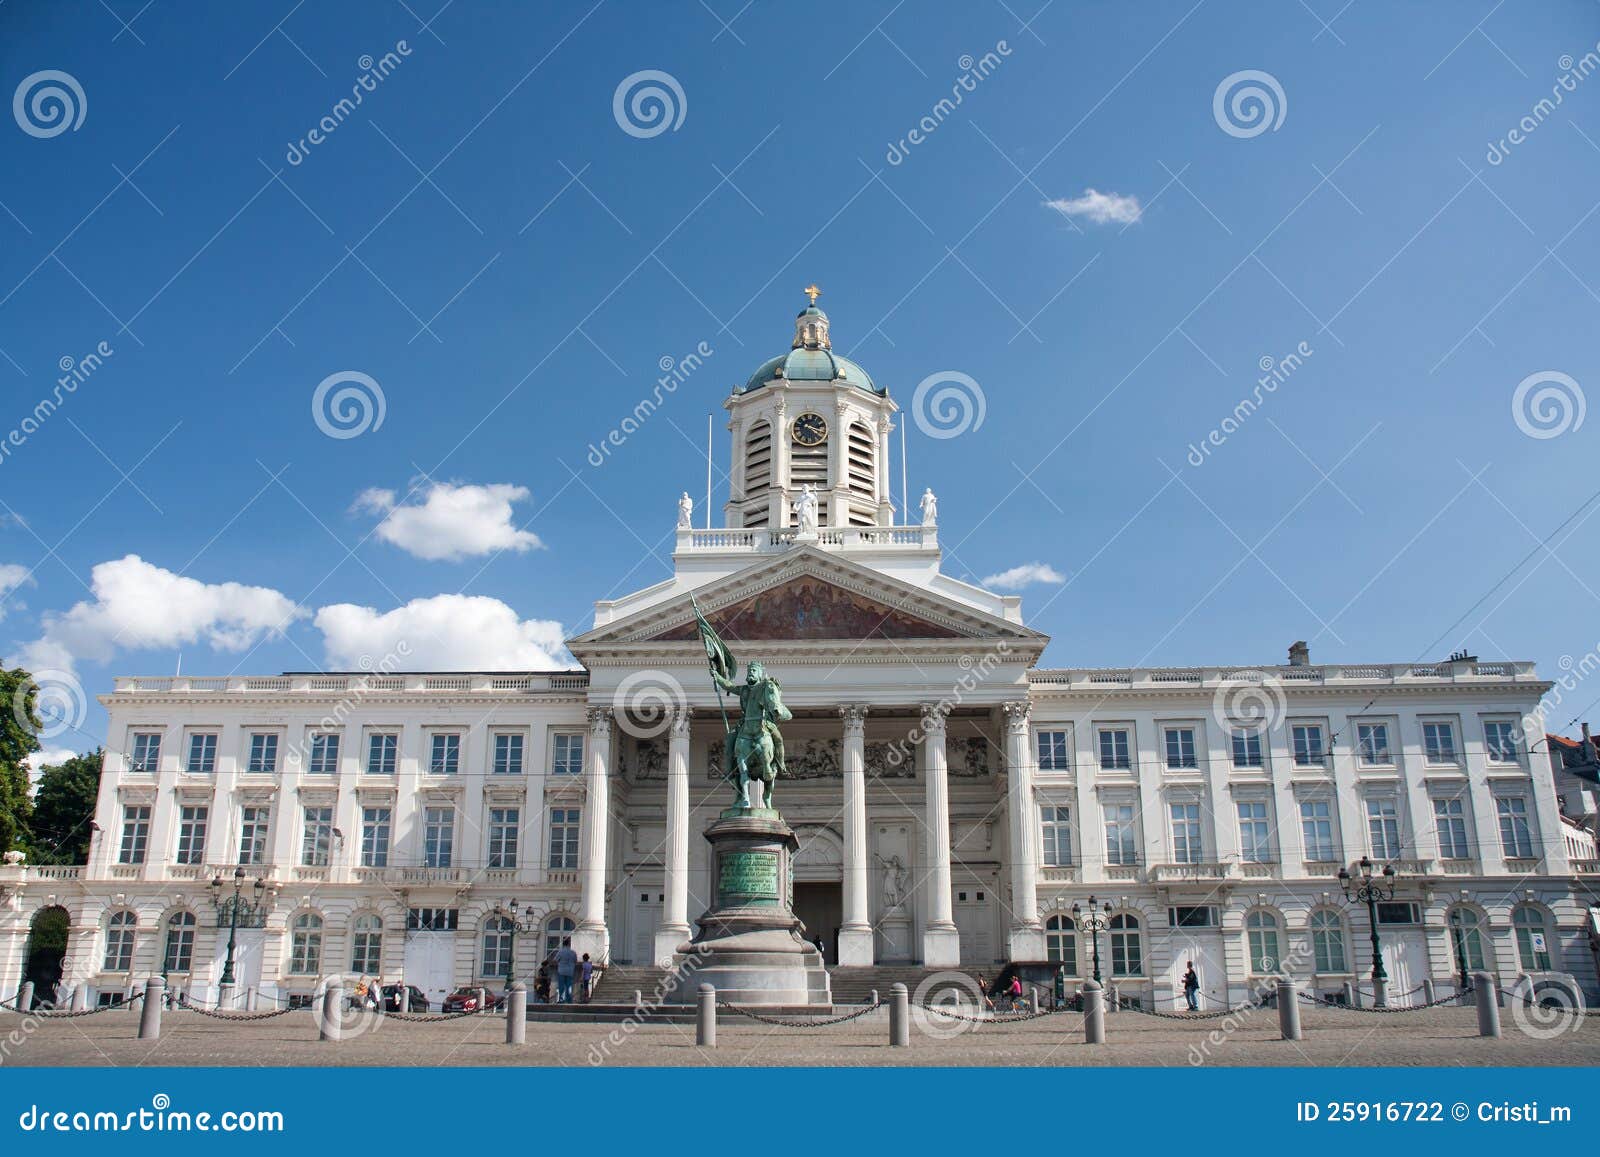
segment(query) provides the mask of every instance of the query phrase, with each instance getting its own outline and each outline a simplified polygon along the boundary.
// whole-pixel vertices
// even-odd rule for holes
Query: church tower
[[[811,303],[798,314],[790,350],[766,361],[726,400],[733,450],[730,496],[725,508],[727,526],[787,528],[795,525],[794,504],[808,485],[816,493],[819,528],[892,526],[894,514],[889,482],[889,437],[896,405],[858,364],[832,352],[829,317],[815,304],[820,292],[814,285],[807,288]]]

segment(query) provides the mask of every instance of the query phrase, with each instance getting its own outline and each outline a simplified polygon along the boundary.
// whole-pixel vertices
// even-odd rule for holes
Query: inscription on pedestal
[[[752,905],[777,906],[779,902],[779,867],[777,854],[772,852],[737,851],[723,853],[719,859],[718,888],[718,904],[723,907]]]

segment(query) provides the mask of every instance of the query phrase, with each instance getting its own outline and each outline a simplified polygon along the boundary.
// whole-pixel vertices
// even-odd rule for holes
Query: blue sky
[[[763,359],[786,349],[802,286],[819,283],[836,342],[907,407],[910,489],[938,491],[947,571],[976,580],[1036,562],[1063,578],[1022,588],[1031,624],[1053,636],[1047,665],[1275,663],[1302,637],[1317,661],[1402,661],[1471,652],[1537,660],[1548,674],[1596,646],[1593,444],[1578,407],[1600,383],[1600,77],[1576,75],[1600,39],[1600,8],[1591,3],[1094,3],[556,5],[387,0],[326,5],[8,2],[0,10],[0,80],[23,99],[0,130],[0,427],[17,432],[72,359],[113,351],[0,457],[0,646],[98,695],[122,672],[215,674],[349,665],[407,630],[431,635],[416,662],[475,655],[500,665],[550,652],[587,624],[591,603],[664,578],[677,492],[703,493],[705,415],[716,413],[718,469],[728,464],[720,401]],[[937,373],[968,374],[983,396],[983,421],[955,437],[930,438],[909,411],[916,384]],[[354,437],[327,437],[312,415],[318,383],[349,372],[378,383],[384,420]],[[661,375],[702,343],[712,351],[655,415],[597,468],[586,459]],[[625,78],[650,70],[672,78],[672,128],[617,119],[613,101]],[[73,128],[28,103],[49,69],[72,78]],[[370,92],[316,144],[307,135],[366,75]],[[55,748],[96,743],[104,715],[92,702]],[[1225,97],[1252,82],[1273,106],[1266,128]],[[1294,371],[1260,391],[1261,362],[1304,350]],[[1246,396],[1261,405],[1226,432],[1221,426]]]

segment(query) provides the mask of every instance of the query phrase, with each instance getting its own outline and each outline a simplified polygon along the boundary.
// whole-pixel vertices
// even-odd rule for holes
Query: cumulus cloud
[[[530,498],[528,488],[510,484],[471,485],[440,482],[425,486],[414,501],[398,501],[394,490],[371,488],[359,495],[353,509],[383,516],[375,532],[378,537],[423,560],[452,560],[507,550],[522,552],[543,547],[538,536],[513,525],[513,504]]]
[[[25,758],[24,762],[28,770],[30,785],[36,788],[45,767],[59,765],[75,757],[80,753],[71,749],[46,748],[31,754]]]
[[[80,601],[65,612],[44,614],[42,636],[22,649],[23,663],[35,672],[52,669],[72,671],[78,661],[107,662],[120,650],[170,648],[202,642],[220,650],[243,651],[264,637],[280,634],[291,622],[305,614],[293,601],[274,589],[231,582],[211,584],[176,574],[131,555],[94,566],[91,578],[92,600]]]
[[[334,604],[318,609],[313,623],[322,632],[328,665],[335,669],[484,670],[520,670],[569,667],[574,665],[564,646],[564,632],[560,623],[549,620],[520,620],[513,608],[493,597],[445,594],[416,599],[387,612],[352,604]]]
[[[0,619],[4,619],[7,609],[7,601],[14,591],[23,585],[32,583],[30,568],[17,564],[0,564]]]
[[[1130,224],[1138,220],[1142,212],[1137,197],[1111,193],[1102,193],[1092,188],[1087,188],[1082,196],[1075,198],[1063,198],[1044,201],[1044,205],[1069,218],[1083,217],[1095,224]]]
[[[1019,565],[984,578],[981,583],[986,587],[1015,590],[1034,584],[1061,584],[1066,581],[1066,577],[1047,564],[1035,562]]]

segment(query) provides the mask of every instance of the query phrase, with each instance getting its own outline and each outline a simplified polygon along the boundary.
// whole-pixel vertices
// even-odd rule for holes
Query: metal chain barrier
[[[463,1017],[479,1015],[476,1010],[468,1010],[451,1013],[417,1013],[385,1012],[381,1013],[381,1019],[410,1023],[435,1023],[459,1019]]]
[[[177,1007],[219,1020],[240,1022],[265,1020],[285,1015],[291,1012],[308,1011],[309,1006],[299,1008],[287,1007],[266,1012],[228,1011],[217,1008],[206,1008],[190,1000],[187,996],[179,997]]]
[[[1200,1021],[1225,1018],[1246,1011],[1255,1011],[1268,1007],[1271,1003],[1263,1000],[1247,1002],[1212,1012],[1168,1011],[1144,1008],[1140,1003],[1127,1006],[1122,1011],[1132,1011],[1156,1018],[1191,1021]]]
[[[1457,992],[1424,1004],[1403,1006],[1365,1007],[1345,1004],[1304,992],[1299,994],[1302,999],[1314,1004],[1318,1007],[1361,1013],[1390,1014],[1418,1011],[1461,1001],[1470,993],[1470,989],[1463,992]]]
[[[1533,1006],[1536,1002],[1532,994],[1526,993],[1516,993],[1500,988],[1499,993],[1508,1003],[1513,1002],[1528,1007]],[[1568,1012],[1575,1012],[1581,1017],[1589,1017],[1600,1016],[1600,1007],[1579,1009],[1569,1005],[1552,1006]],[[1557,988],[1556,991],[1567,992],[1565,988]]]
[[[765,1016],[727,1002],[717,1001],[719,1007],[758,1022],[779,1027],[794,1028],[808,1028],[825,1027],[844,1023],[855,1020],[879,1008],[886,1007],[881,1000],[876,1003],[866,1004],[861,1008],[840,1016],[828,1018],[789,1019]]]
[[[1064,1005],[1054,1009],[1041,1009],[1037,1013],[1027,1010],[1003,1013],[996,1011],[987,1015],[980,1014],[974,1015],[959,1012],[950,1006],[925,1003],[916,1007],[921,1010],[953,1019],[978,1024],[1003,1024],[1020,1023],[1074,1010]]]
[[[144,994],[140,992],[122,1002],[84,1010],[44,1009],[23,1010],[14,1002],[0,1001],[0,1008],[26,1016],[38,1017],[44,1019],[71,1019],[95,1015],[106,1012],[130,1009],[136,1001],[143,999]]]

